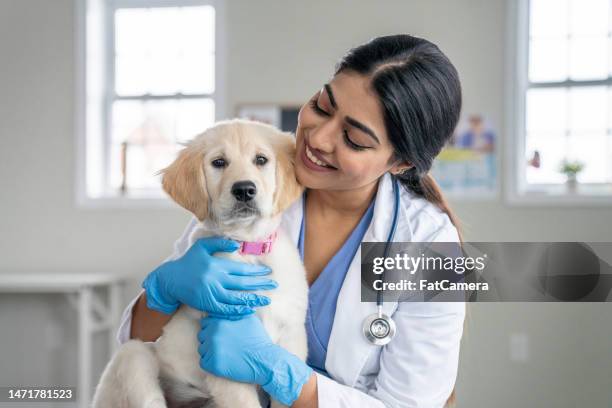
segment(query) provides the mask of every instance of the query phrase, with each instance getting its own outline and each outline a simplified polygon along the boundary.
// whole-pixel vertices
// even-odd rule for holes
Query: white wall
[[[179,209],[87,210],[75,207],[74,60],[74,9],[72,0],[1,0],[0,5],[0,230],[0,270],[74,270],[78,271],[107,270],[137,275],[125,298],[134,294],[142,277],[168,254],[189,217]],[[505,0],[463,0],[311,1],[233,0],[227,4],[228,50],[228,112],[234,112],[234,104],[248,102],[303,103],[330,77],[335,63],[348,48],[379,34],[405,32],[423,36],[437,43],[456,65],[462,78],[465,112],[482,112],[497,126],[503,139],[504,108],[504,68],[508,65],[503,48],[506,23]],[[462,357],[459,383],[460,407],[494,405],[501,407],[528,406],[605,406],[612,398],[603,385],[612,383],[611,316],[608,305],[473,304]],[[0,295],[0,368],[0,384],[76,384],[76,335],[75,316],[64,300],[40,296]],[[565,240],[610,241],[612,208],[509,207],[499,199],[484,203],[451,203],[466,225],[465,234],[468,240],[528,241]],[[533,360],[521,365],[508,360],[509,334],[518,332],[530,335]],[[97,370],[104,363],[101,355]]]

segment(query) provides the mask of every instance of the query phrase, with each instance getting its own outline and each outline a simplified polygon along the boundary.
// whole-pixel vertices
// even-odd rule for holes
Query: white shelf
[[[101,273],[63,273],[21,272],[17,273],[13,272],[0,272],[0,292],[10,292],[63,293],[76,292],[81,288],[85,286],[106,286],[123,282],[126,278],[111,274]]]

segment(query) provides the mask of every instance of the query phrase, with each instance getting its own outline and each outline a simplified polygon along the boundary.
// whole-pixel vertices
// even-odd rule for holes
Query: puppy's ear
[[[191,143],[181,151],[175,161],[167,167],[159,172],[163,175],[162,180],[163,190],[177,203],[195,215],[202,222],[208,215],[208,196],[203,168],[202,169],[203,152],[199,150]]]
[[[304,190],[304,187],[298,183],[295,174],[294,162],[296,153],[295,140],[291,134],[285,133],[278,141],[275,146],[276,164],[276,189],[274,193],[274,201],[273,216],[283,211],[291,205],[296,200],[300,197]]]

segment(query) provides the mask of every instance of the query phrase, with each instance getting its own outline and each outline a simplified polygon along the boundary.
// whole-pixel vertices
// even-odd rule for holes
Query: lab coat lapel
[[[378,310],[375,303],[361,302],[361,248],[359,248],[351,263],[339,294],[335,315],[328,345],[325,366],[326,370],[334,379],[348,386],[354,386],[363,367],[368,357],[377,347],[368,342],[362,333],[362,325],[365,318]],[[375,202],[373,218],[363,238],[362,242],[385,242],[389,233],[393,216],[394,198],[392,182],[392,176],[386,172],[379,183]],[[403,203],[401,201],[395,237],[395,241],[409,241],[411,236],[409,228],[405,221],[407,219]],[[383,302],[383,312],[391,317],[397,306],[397,302]]]

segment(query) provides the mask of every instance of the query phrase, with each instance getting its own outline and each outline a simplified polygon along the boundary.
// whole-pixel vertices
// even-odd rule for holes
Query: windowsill
[[[496,202],[499,198],[499,191],[496,189],[489,191],[467,191],[462,193],[454,192],[448,192],[442,191],[446,199],[454,203],[462,203],[485,202]]]
[[[595,206],[612,207],[612,184],[579,184],[576,187],[575,191],[571,191],[566,184],[534,185],[530,185],[526,190],[507,195],[507,203],[514,205],[526,205],[567,206]]]

